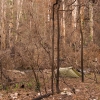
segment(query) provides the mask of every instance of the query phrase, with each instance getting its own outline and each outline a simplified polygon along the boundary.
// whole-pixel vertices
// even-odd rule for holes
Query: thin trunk
[[[36,84],[35,83],[36,87],[35,89],[39,91],[41,96],[40,84],[39,80],[38,75],[37,76],[34,68],[35,67],[31,65],[31,66],[34,76]]]
[[[59,71],[60,63],[59,65],[60,53],[60,31],[59,18],[59,9],[60,5],[58,3],[57,14],[57,26],[58,30],[57,39],[57,70],[56,83],[56,90],[58,94],[60,92],[59,85]]]
[[[44,38],[45,41],[47,39],[45,38],[49,35],[46,36],[46,25],[47,27],[46,18],[47,15],[46,14],[46,9],[44,5],[46,5],[46,4],[45,0],[43,0],[43,10],[44,8],[43,16],[44,24],[43,22],[44,26],[43,28],[44,30],[43,34],[44,33],[43,39]]]
[[[79,29],[80,27],[79,31],[80,29],[81,42],[81,68],[82,78],[82,82],[84,82],[84,75],[83,68],[84,70],[83,63],[83,23],[84,19],[83,21],[84,17],[84,8],[81,8],[80,3],[80,1],[78,1],[79,5],[79,21],[80,19],[79,24]]]
[[[81,66],[82,78],[82,82],[84,82],[84,74],[83,69],[84,71],[83,66],[83,36],[82,27],[80,26],[81,39]]]
[[[49,39],[51,42],[52,38],[52,33],[51,35],[52,31],[52,26],[51,28],[52,23],[51,16],[52,12],[51,8],[51,4],[50,0],[48,2],[48,17],[47,15],[48,25],[49,35]]]
[[[54,22],[55,18],[54,20],[54,9],[55,5],[53,5],[53,27],[52,40],[52,68],[51,69],[52,73],[51,82],[51,86],[52,94],[54,94],[54,28],[55,30]]]
[[[50,11],[51,13],[50,8],[51,4],[50,0],[48,2],[48,13],[47,17],[48,23],[50,20]]]

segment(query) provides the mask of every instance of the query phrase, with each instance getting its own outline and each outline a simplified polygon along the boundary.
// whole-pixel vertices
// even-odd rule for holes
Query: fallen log
[[[41,99],[49,97],[49,96],[53,94],[51,93],[46,93],[48,94],[41,95],[37,97],[32,99],[33,100],[41,100]]]

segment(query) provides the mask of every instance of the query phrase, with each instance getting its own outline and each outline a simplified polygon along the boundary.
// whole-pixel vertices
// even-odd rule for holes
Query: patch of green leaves
[[[32,82],[28,82],[27,85],[27,87],[31,89],[33,85]]]

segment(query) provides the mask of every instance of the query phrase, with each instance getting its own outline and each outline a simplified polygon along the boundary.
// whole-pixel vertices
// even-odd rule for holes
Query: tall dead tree
[[[0,40],[1,44],[1,48],[2,50],[6,49],[6,35],[5,28],[6,14],[6,1],[2,0],[1,1],[1,12],[0,25],[0,34],[1,42]]]
[[[65,10],[64,12],[65,8],[65,0],[62,0],[62,4],[63,2],[62,7],[63,12],[62,21],[62,29],[63,41],[64,47],[65,45]]]
[[[72,9],[72,26],[74,31],[78,30],[77,29],[77,25],[78,13],[78,1],[77,0],[73,0]],[[77,36],[77,33],[75,31],[74,35],[74,39],[75,39],[74,45],[75,57],[75,62],[77,66],[76,52],[76,44],[77,38],[76,40]]]
[[[94,0],[90,0],[89,3],[89,13],[90,23],[89,21],[90,27],[90,36],[92,43],[93,41],[93,32],[94,34],[93,27],[93,23],[94,25],[93,18],[93,4]]]
[[[8,2],[9,8],[9,34],[8,32],[9,36],[9,47],[12,48],[14,44],[14,16],[13,18],[14,14],[14,4],[13,6],[14,2],[13,0],[12,0]]]
[[[72,6],[72,25],[74,28],[75,30],[77,26],[77,22],[78,12],[78,1],[76,0],[74,0]]]
[[[23,0],[17,0],[16,3],[17,16],[16,21],[16,31],[18,31],[19,27],[20,20],[22,15],[22,10]],[[18,37],[17,33],[15,37],[17,38],[15,38],[17,42]]]

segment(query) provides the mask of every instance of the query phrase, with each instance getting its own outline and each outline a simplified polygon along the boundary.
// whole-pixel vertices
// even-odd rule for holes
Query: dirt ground
[[[85,83],[81,82],[81,78],[60,78],[60,88],[61,92],[59,94],[55,93],[54,93],[53,97],[52,95],[47,98],[41,99],[44,100],[100,100],[100,75],[98,74],[97,76],[98,82],[94,81],[94,78],[92,73],[91,75],[89,75],[85,76]],[[24,82],[25,80],[23,77],[24,81],[16,82],[7,86],[9,87],[4,88],[6,89],[1,89],[0,92],[0,100],[35,100],[33,99],[37,97],[41,95],[40,94],[36,89],[35,83],[32,76],[32,73],[30,73],[29,76],[29,80],[26,82]],[[42,95],[45,94],[45,90],[44,85],[46,86],[46,90],[48,94],[49,93],[51,92],[50,87],[51,86],[50,83],[50,78],[48,74],[49,73],[45,73],[44,75],[45,77],[45,85],[44,83],[42,79],[43,78],[40,74],[41,79],[40,81],[41,93]],[[55,92],[57,91],[54,88]],[[55,87],[55,82],[54,85]],[[25,77],[26,79],[26,76]]]

